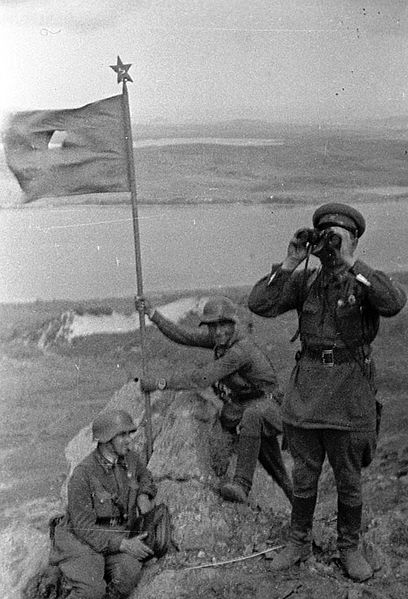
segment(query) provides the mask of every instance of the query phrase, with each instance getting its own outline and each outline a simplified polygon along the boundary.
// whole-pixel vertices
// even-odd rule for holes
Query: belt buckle
[[[324,365],[329,367],[333,367],[334,365],[334,354],[333,349],[326,349],[328,350],[323,350],[321,356],[323,366]]]

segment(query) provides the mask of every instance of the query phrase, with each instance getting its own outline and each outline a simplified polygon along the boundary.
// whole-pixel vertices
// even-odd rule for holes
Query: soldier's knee
[[[131,593],[139,581],[141,576],[142,563],[135,558],[129,555],[121,554],[119,559],[116,560],[110,571],[111,579],[111,584],[117,592],[126,596]]]
[[[362,503],[362,491],[361,484],[360,480],[354,480],[350,481],[338,480],[337,483],[337,488],[338,498],[340,502],[349,505],[358,505]]]
[[[89,551],[89,553],[78,558],[61,562],[59,566],[72,590],[71,594],[68,599],[80,597],[83,599],[101,599],[105,596],[106,590],[106,583],[104,579],[104,569],[105,561],[102,555]]]
[[[318,489],[319,475],[321,473],[311,470],[303,469],[300,471],[295,468],[292,473],[293,479],[293,485],[295,492],[295,494],[301,497],[307,497],[312,496],[316,494]]]

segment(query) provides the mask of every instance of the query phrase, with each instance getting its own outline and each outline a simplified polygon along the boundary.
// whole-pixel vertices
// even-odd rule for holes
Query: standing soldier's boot
[[[282,456],[278,441],[276,437],[268,437],[261,440],[259,460],[265,470],[282,489],[291,504],[292,503],[293,497],[293,488],[291,480],[287,472]]]
[[[248,435],[244,433],[240,433],[236,450],[237,454],[237,461],[234,478],[232,483],[227,483],[220,488],[220,493],[224,499],[235,502],[246,503],[247,501],[249,492],[252,486],[252,482],[258,458],[261,441],[259,436]]]
[[[309,558],[312,553],[312,533],[313,517],[317,496],[313,496],[308,498],[295,497],[294,495],[292,505],[291,526],[288,545],[271,561],[270,569],[274,571],[279,571],[287,569]]]
[[[338,501],[337,529],[338,535],[337,545],[340,553],[340,561],[347,575],[352,579],[359,582],[369,579],[373,574],[373,570],[364,557],[358,548],[360,530],[361,528],[362,506],[350,506]]]

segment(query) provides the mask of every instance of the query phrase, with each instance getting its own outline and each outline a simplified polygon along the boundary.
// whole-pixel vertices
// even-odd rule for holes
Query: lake
[[[1,210],[0,215],[0,302],[6,302],[60,299],[82,299],[133,296],[136,291],[135,266],[131,207],[125,205],[89,206],[27,207],[21,210]],[[298,227],[311,225],[311,216],[316,206],[303,206],[223,204],[202,205],[143,205],[139,207],[139,220],[144,287],[144,291],[183,290],[252,284],[270,269],[271,262],[283,260],[289,238]],[[360,208],[367,220],[367,230],[359,245],[358,256],[370,264],[388,272],[408,270],[408,245],[406,238],[408,215],[408,202],[403,200],[388,200],[382,203],[360,203]]]

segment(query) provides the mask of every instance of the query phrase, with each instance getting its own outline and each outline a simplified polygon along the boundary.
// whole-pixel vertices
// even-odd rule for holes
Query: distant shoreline
[[[230,205],[261,206],[277,206],[287,208],[293,208],[321,204],[330,201],[324,191],[307,190],[302,192],[292,191],[274,194],[262,200],[256,199],[241,200],[211,199],[199,199],[189,200],[172,198],[161,202],[153,201],[147,201],[138,198],[137,202],[139,206],[153,207],[168,206],[226,206]],[[0,212],[11,210],[80,206],[120,207],[130,205],[130,199],[127,192],[110,194],[91,194],[99,196],[97,198],[86,195],[68,196],[62,198],[46,197],[30,202],[7,206],[0,206]],[[339,201],[353,204],[376,203],[390,201],[401,201],[408,200],[408,187],[393,186],[388,188],[348,188],[331,189],[331,196],[338,193]],[[116,200],[111,200],[114,194]]]
[[[112,296],[107,298],[61,299],[40,299],[28,301],[0,302],[0,315],[2,310],[19,310],[32,309],[39,312],[43,309],[51,308],[58,313],[74,309],[78,314],[109,315],[113,310],[131,315],[134,311],[134,296]],[[191,289],[146,291],[145,295],[156,304],[161,303],[165,304],[192,297],[203,297],[215,294],[232,297],[239,303],[239,297],[243,297],[250,293],[252,285],[244,284],[224,287],[214,287]],[[385,272],[390,276],[408,289],[408,270],[406,271],[399,271]]]
[[[148,138],[133,140],[133,147],[136,148],[157,147],[183,145],[213,145],[236,146],[240,147],[271,146],[282,145],[286,142],[282,138],[232,137],[209,137],[174,137]]]

